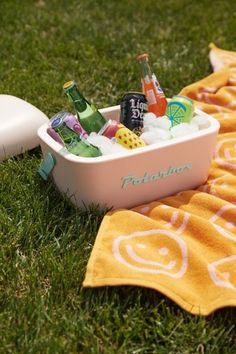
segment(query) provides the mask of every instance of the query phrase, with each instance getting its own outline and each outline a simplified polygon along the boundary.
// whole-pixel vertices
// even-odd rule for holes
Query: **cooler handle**
[[[50,153],[48,153],[46,158],[44,159],[43,160],[38,168],[38,172],[42,178],[46,181],[48,179],[49,175],[53,169],[56,163],[55,157]]]

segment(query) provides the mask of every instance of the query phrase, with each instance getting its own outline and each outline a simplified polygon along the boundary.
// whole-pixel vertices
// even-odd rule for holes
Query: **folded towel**
[[[195,190],[184,191],[176,195],[128,210],[122,209],[113,211],[106,214],[100,227],[88,264],[83,287],[90,287],[124,285],[131,285],[149,287],[163,293],[183,308],[193,314],[207,315],[219,308],[227,306],[236,306],[236,53],[217,48],[214,44],[210,44],[210,59],[215,73],[183,89],[180,94],[192,98],[198,107],[218,119],[221,125],[214,157],[206,184]]]

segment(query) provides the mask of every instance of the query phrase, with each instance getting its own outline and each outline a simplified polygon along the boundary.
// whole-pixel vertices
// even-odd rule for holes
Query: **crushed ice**
[[[149,113],[144,114],[142,134],[141,133],[140,138],[148,145],[158,143],[179,137],[185,136],[196,132],[202,129],[209,127],[210,123],[207,117],[200,115],[194,115],[193,119],[188,123],[181,123],[176,125],[172,127],[171,122],[167,116],[159,117],[157,118],[154,113],[149,112]],[[101,150],[102,155],[108,155],[118,153],[128,153],[133,150],[124,148],[123,146],[117,143],[115,138],[110,139],[104,136],[98,134],[92,131],[87,139],[89,143],[97,147]]]

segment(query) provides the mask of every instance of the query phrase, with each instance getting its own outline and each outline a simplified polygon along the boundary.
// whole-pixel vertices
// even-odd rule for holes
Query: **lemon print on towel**
[[[144,141],[137,136],[137,135],[127,128],[122,124],[119,124],[118,126],[119,128],[115,135],[117,142],[126,148],[130,149],[134,149],[140,147],[142,147],[146,145]]]
[[[144,231],[137,232],[124,236],[123,235],[116,238],[113,243],[113,255],[120,263],[136,271],[154,274],[161,274],[176,278],[181,278],[187,270],[187,248],[184,241],[175,233],[169,230],[157,229],[152,229]]]

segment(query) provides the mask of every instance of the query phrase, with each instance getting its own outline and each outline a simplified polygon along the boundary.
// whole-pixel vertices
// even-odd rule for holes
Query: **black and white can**
[[[137,92],[131,92],[126,94],[125,94],[122,99],[120,106],[120,122],[126,126],[128,128],[138,135],[142,132],[143,124],[143,118],[144,114],[148,112],[148,109],[147,100],[144,94]]]

